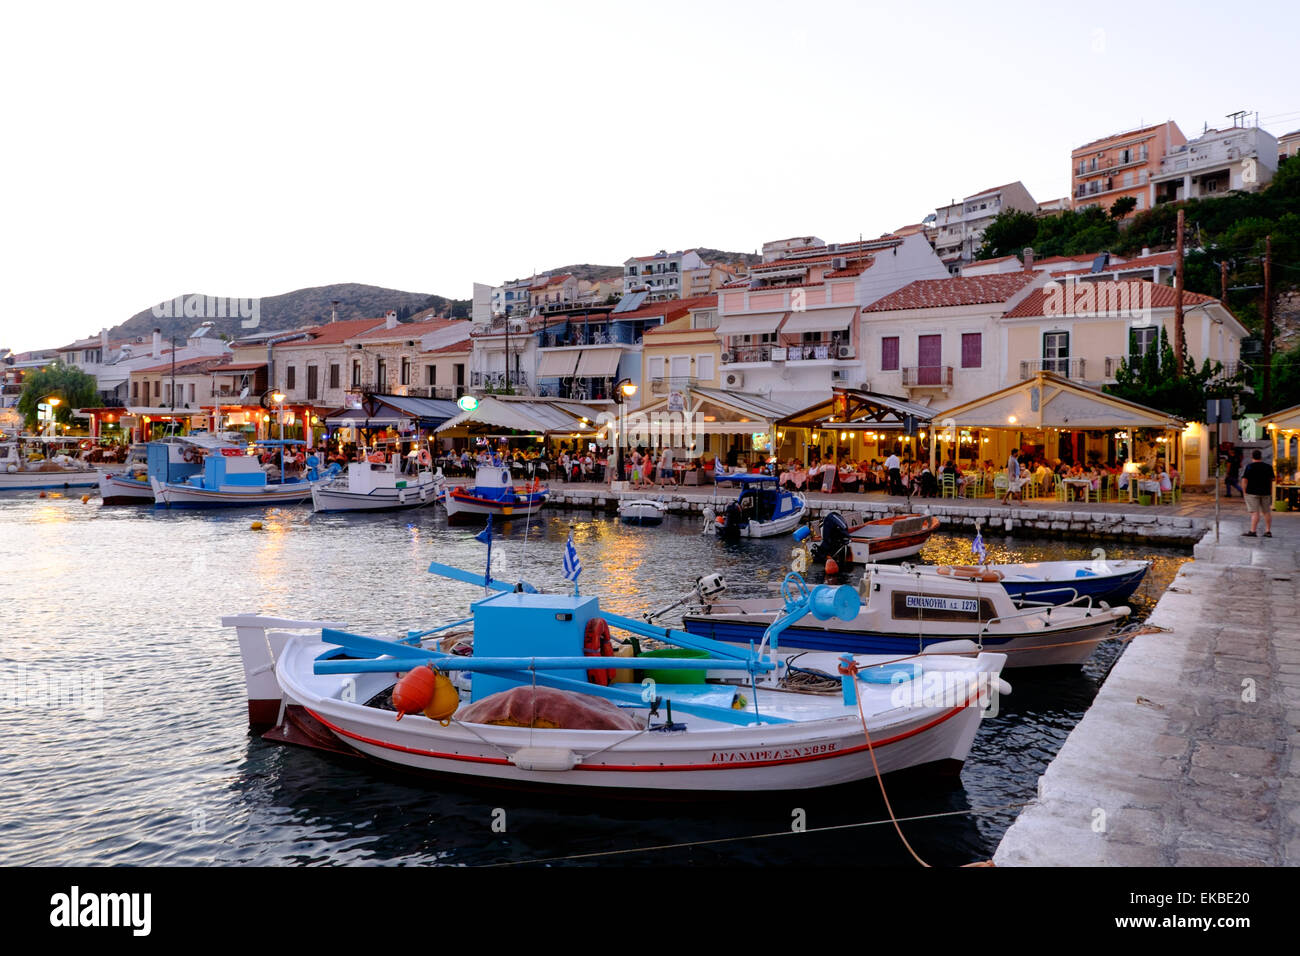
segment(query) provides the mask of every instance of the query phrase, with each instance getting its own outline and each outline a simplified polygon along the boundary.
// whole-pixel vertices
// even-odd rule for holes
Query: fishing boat
[[[528,485],[516,487],[513,483],[508,465],[496,463],[488,463],[477,466],[473,485],[450,488],[442,498],[448,514],[448,521],[453,524],[476,522],[489,515],[505,518],[530,516],[538,512],[548,499],[549,492],[536,478]]]
[[[80,487],[94,487],[98,482],[98,471],[71,456],[60,453],[57,448],[67,440],[32,436],[20,439],[10,438],[0,441],[0,491],[17,490],[47,490]],[[28,446],[39,445],[42,450],[29,456],[24,455],[23,444]]]
[[[1130,598],[1142,582],[1151,565],[1151,561],[1138,559],[1110,560],[1099,556],[1093,560],[1053,561],[958,566],[948,565],[914,565],[913,571],[941,577],[998,582],[1017,605],[1065,605],[1089,598],[1095,603],[1122,604]]]
[[[666,504],[662,501],[644,497],[620,499],[618,510],[620,520],[624,523],[640,525],[656,525],[661,524],[667,511]]]
[[[755,474],[717,475],[717,482],[735,482],[742,487],[736,500],[728,505],[722,514],[718,514],[711,508],[705,512],[706,530],[711,526],[718,536],[726,540],[736,540],[743,537],[755,538],[779,536],[793,532],[800,522],[806,509],[806,502],[803,496],[779,487],[777,476]]]
[[[821,562],[830,557],[842,566],[897,559],[916,555],[939,527],[939,517],[926,515],[896,515],[849,526],[838,511],[830,511],[820,521],[820,534],[814,536],[814,558]]]
[[[154,493],[156,507],[240,507],[276,504],[283,505],[302,503],[311,500],[312,479],[286,476],[283,460],[285,451],[306,444],[298,439],[261,440],[258,445],[281,450],[279,481],[268,481],[268,476],[258,458],[237,447],[220,449],[220,454],[205,455],[202,471],[181,482],[163,481],[151,473],[150,480]]]
[[[859,600],[851,587],[809,589],[793,574],[786,582],[787,612],[767,626],[763,645],[741,649],[604,611],[594,596],[541,593],[434,563],[429,571],[480,585],[488,592],[471,607],[472,655],[447,653],[441,627],[393,640],[351,633],[341,624],[249,615],[224,617],[221,624],[235,629],[243,660],[250,725],[269,728],[263,738],[365,757],[399,768],[503,786],[575,789],[633,796],[672,793],[786,791],[831,786],[921,766],[960,766],[967,756],[989,696],[1011,690],[999,679],[1005,656],[989,652],[974,658],[924,654],[904,664],[827,655],[813,662],[830,678],[828,694],[791,690],[786,663],[771,651],[787,622],[809,613],[818,619],[854,616]],[[652,676],[640,683],[619,676],[630,660],[614,656],[610,629],[680,648],[682,656],[654,656]]]
[[[204,459],[211,454],[220,454],[222,448],[237,449],[241,447],[226,438],[206,432],[196,432],[189,435],[171,437],[156,441],[131,445],[125,463],[112,466],[112,470],[101,474],[98,482],[102,503],[108,505],[154,504],[155,495],[150,478],[151,474],[164,482],[183,482],[202,471]]]
[[[394,510],[433,504],[441,493],[442,473],[429,470],[432,460],[428,450],[422,450],[407,460],[414,471],[403,471],[402,458],[398,453],[373,452],[359,461],[350,462],[345,473],[339,475],[336,468],[326,480],[313,485],[311,492],[314,510],[318,512]]]
[[[807,617],[794,623],[784,634],[786,647],[819,652],[909,655],[949,641],[969,641],[974,648],[1008,653],[1008,668],[1082,664],[1130,611],[1127,606],[1093,606],[1090,602],[1061,606],[1017,606],[999,581],[941,575],[906,565],[871,565],[857,587],[865,605],[859,615],[849,622],[826,622]],[[758,639],[782,611],[782,602],[772,597],[730,599],[714,593],[699,608],[683,615],[683,628],[690,633],[715,640],[747,646]]]

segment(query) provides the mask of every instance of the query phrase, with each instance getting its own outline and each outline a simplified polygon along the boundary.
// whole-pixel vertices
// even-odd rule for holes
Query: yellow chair
[[[945,473],[940,475],[941,481],[941,498],[957,498],[956,477],[951,474]]]

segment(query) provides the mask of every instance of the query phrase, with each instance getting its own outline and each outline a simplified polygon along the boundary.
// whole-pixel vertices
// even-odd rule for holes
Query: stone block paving
[[[1212,531],[1195,547],[1195,560],[1184,565],[1147,623],[1169,631],[1138,636],[1130,643],[1103,685],[1094,704],[1041,778],[1039,793],[1003,837],[993,859],[996,865],[1300,866],[1300,523],[1292,515],[1275,515],[1272,539],[1240,537],[1246,525],[1239,513],[1224,521],[1217,544]]]

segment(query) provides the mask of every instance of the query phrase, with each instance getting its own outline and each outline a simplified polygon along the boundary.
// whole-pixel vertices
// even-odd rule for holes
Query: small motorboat
[[[788,648],[837,653],[910,655],[949,641],[970,641],[973,648],[1008,653],[1008,668],[1083,664],[1117,623],[1130,615],[1130,608],[1081,603],[1065,606],[1018,607],[999,581],[943,575],[907,565],[872,565],[867,568],[858,588],[866,606],[855,619],[848,622],[825,622],[806,617],[792,624],[782,638]],[[782,603],[775,597],[727,599],[714,594],[697,610],[683,615],[684,630],[710,639],[747,646],[760,640],[764,631],[782,612]]]
[[[513,484],[509,467],[495,463],[479,465],[476,470],[474,485],[449,488],[443,498],[450,523],[474,523],[487,514],[505,518],[531,516],[539,511],[549,496],[549,492],[536,478],[528,485],[517,487]]]
[[[916,555],[939,527],[939,517],[927,515],[897,515],[870,521],[849,527],[839,512],[831,511],[824,516],[820,524],[820,534],[813,537],[814,546],[813,559],[822,562],[831,557],[842,566],[850,564],[864,564]]]
[[[656,525],[661,524],[667,511],[665,503],[659,500],[642,497],[621,499],[618,508],[618,513],[621,521],[628,524],[647,525]]]
[[[574,593],[548,594],[435,564],[429,570],[494,590],[472,604],[472,654],[455,653],[440,627],[393,640],[348,633],[339,624],[247,615],[224,617],[221,624],[235,629],[244,665],[250,725],[271,728],[263,738],[370,758],[399,768],[503,786],[570,788],[649,798],[665,792],[741,792],[807,790],[922,766],[959,766],[966,758],[990,695],[1011,690],[999,677],[1005,656],[988,652],[976,658],[924,654],[904,664],[824,655],[801,659],[801,670],[816,668],[829,686],[818,692],[787,685],[787,665],[769,651],[787,621],[810,614],[816,619],[851,618],[860,602],[851,587],[808,589],[796,575],[786,579],[787,611],[766,628],[767,644],[742,649],[603,611],[597,598]],[[622,671],[635,659],[615,654],[610,629],[667,645],[639,683]]]
[[[402,472],[400,455],[376,452],[348,464],[346,474],[337,474],[336,468],[327,480],[313,484],[311,494],[315,512],[394,510],[433,504],[441,493],[442,473],[428,470],[431,460],[430,454],[426,449],[412,460],[417,470],[413,472]]]
[[[153,489],[156,507],[238,507],[300,504],[311,500],[313,481],[308,478],[285,477],[284,454],[292,447],[306,445],[303,441],[289,439],[261,440],[258,445],[281,449],[280,480],[272,482],[257,457],[238,447],[220,448],[218,452],[204,456],[202,471],[181,482],[161,481],[151,470],[150,482]]]
[[[958,566],[914,565],[913,571],[941,576],[1000,583],[1017,605],[1064,605],[1089,598],[1095,603],[1120,604],[1127,601],[1140,585],[1151,565],[1149,560],[1111,560],[1099,557],[1090,561],[1056,561]]]
[[[718,514],[711,508],[705,512],[706,528],[711,525],[718,536],[725,540],[737,540],[743,537],[756,538],[777,536],[792,533],[799,524],[806,510],[806,501],[802,495],[780,488],[776,476],[756,474],[717,475],[717,483],[734,482],[742,486],[738,498],[726,507],[722,514]]]
[[[221,454],[222,448],[240,450],[244,447],[225,437],[204,431],[182,436],[175,436],[131,446],[126,461],[101,474],[99,486],[102,503],[106,505],[155,504],[155,495],[150,478],[157,477],[160,482],[184,482],[203,471],[205,458],[211,454]]]
[[[0,491],[15,490],[47,490],[80,487],[92,487],[98,484],[99,472],[73,457],[60,452],[60,445],[67,445],[67,440],[32,436],[21,439],[22,443],[43,445],[42,450],[29,458],[24,456],[20,439],[0,440]]]

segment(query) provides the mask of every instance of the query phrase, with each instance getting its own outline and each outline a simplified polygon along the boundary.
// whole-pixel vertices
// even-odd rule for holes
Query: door
[[[318,398],[318,367],[314,365],[309,365],[307,369],[307,400],[315,400]]]
[[[1069,376],[1069,334],[1065,332],[1046,332],[1043,337],[1043,370],[1066,376]]]
[[[918,335],[918,385],[941,385],[941,349],[942,335]]]

